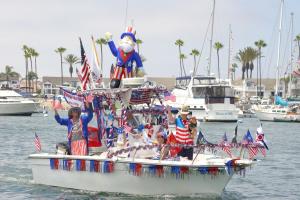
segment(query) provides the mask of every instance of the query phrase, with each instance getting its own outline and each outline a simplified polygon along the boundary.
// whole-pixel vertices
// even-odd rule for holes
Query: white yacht
[[[16,115],[31,116],[36,110],[36,103],[32,100],[24,98],[19,94],[16,92],[12,90],[0,90],[0,115]]]
[[[187,105],[194,116],[199,120],[208,121],[231,122],[236,122],[238,119],[238,114],[239,110],[234,103],[235,99],[234,94],[234,90],[229,81],[219,81],[213,76],[188,76],[186,77],[182,77],[176,78],[176,85],[172,93],[176,98],[176,102],[169,101],[165,103],[173,107],[180,108],[184,105]]]

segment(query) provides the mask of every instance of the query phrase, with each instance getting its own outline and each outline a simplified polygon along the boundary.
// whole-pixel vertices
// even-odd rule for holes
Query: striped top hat
[[[134,42],[136,42],[136,40],[135,36],[136,32],[134,28],[132,26],[128,26],[125,31],[121,36],[121,40],[122,39],[126,36],[127,36],[131,37]]]

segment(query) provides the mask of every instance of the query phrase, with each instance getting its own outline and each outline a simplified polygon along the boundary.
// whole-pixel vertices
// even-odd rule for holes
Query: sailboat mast
[[[215,7],[215,0],[213,0],[213,5],[212,16],[211,31],[210,46],[209,58],[208,69],[208,76],[210,76],[211,70],[212,51],[213,45],[213,39],[214,27],[214,23]]]
[[[228,49],[228,74],[227,76],[229,80],[230,78],[230,69],[231,65],[230,67],[231,61],[231,41],[232,37],[231,24],[229,26],[229,34]]]
[[[294,32],[293,34],[294,29],[293,31],[294,27],[294,14],[292,11],[291,16],[291,49],[290,68],[289,79],[288,92],[288,97],[292,96],[291,95],[291,84],[292,78],[293,62],[293,42],[294,34],[293,36]]]
[[[280,13],[280,18],[278,34],[278,45],[277,54],[276,71],[276,79],[275,92],[275,96],[279,95],[278,94],[279,78],[279,70],[281,49],[281,41],[282,25],[283,9],[284,0],[281,0]]]

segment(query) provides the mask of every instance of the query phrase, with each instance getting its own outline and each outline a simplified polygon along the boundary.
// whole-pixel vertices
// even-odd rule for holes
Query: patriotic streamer
[[[59,167],[59,159],[53,158],[51,158],[50,161],[50,168],[53,170],[57,170]]]
[[[142,174],[142,164],[138,163],[130,163],[129,166],[129,173],[134,175],[137,176],[141,176]]]
[[[79,171],[86,171],[86,164],[85,160],[78,159],[77,161],[76,159],[76,170]]]
[[[70,171],[72,167],[72,160],[66,159],[65,159],[63,161],[63,170],[65,170]]]

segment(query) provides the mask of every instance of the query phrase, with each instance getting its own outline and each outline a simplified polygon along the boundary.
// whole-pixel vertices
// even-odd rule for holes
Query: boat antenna
[[[208,76],[210,76],[211,70],[211,61],[212,53],[213,41],[214,25],[214,21],[215,9],[215,5],[216,1],[214,0],[213,1],[213,5],[212,16],[211,31],[210,45],[209,56],[209,60],[208,67],[207,72],[208,70]]]
[[[275,95],[273,96],[278,96],[279,74],[279,66],[281,50],[281,42],[282,26],[283,9],[284,0],[281,0],[280,13],[280,17],[278,33],[278,40],[277,53],[276,70],[276,80],[275,91]],[[275,97],[274,100],[275,102]]]
[[[201,58],[204,48],[204,47],[206,43],[208,32],[209,30],[212,17],[212,13],[210,16],[209,22],[207,26],[206,31],[204,38],[204,41],[203,41],[201,49],[199,58],[198,59],[196,68],[194,74],[196,75],[197,73]]]
[[[230,25],[229,23],[229,33],[228,48],[228,72],[227,76],[229,80],[230,76],[230,69],[231,65],[230,67],[231,63],[231,41],[233,40],[232,35],[231,23]]]
[[[294,54],[293,49],[293,43],[294,45],[293,41],[294,35],[293,36],[294,32],[293,34],[294,30],[293,31],[294,27],[294,14],[292,11],[291,16],[291,47],[290,68],[289,78],[288,93],[289,98],[291,95],[291,84],[292,78],[293,62],[293,56],[294,58],[293,52]]]
[[[125,30],[127,25],[128,11],[128,1],[130,0],[126,0],[125,14],[124,25],[124,30]]]

